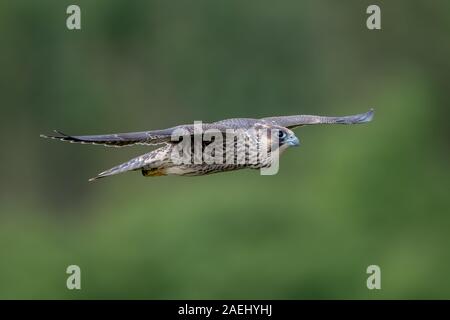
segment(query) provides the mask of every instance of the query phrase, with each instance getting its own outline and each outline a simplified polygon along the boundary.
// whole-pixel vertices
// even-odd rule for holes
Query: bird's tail
[[[130,171],[138,170],[147,165],[148,161],[151,157],[151,155],[154,151],[151,152],[143,155],[142,155],[119,165],[107,170],[100,173],[96,176],[92,178],[89,179],[89,181],[93,181],[102,178],[122,173]]]

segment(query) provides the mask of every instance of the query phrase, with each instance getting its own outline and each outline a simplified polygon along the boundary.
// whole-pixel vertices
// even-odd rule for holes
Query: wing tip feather
[[[369,111],[363,114],[362,114],[360,119],[358,119],[358,123],[364,123],[371,122],[373,120],[374,114],[374,108],[370,108]]]
[[[40,134],[41,139],[42,138],[51,139],[57,139],[61,140],[68,139],[74,139],[74,138],[66,134],[65,134],[58,130],[53,130],[54,133],[58,135],[52,135]]]

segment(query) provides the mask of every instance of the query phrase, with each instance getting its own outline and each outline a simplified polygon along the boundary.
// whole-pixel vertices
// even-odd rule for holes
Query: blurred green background
[[[0,2],[1,191],[0,216],[0,298],[88,298],[210,299],[214,298],[335,299],[450,298],[450,250],[449,147],[450,1],[333,1],[329,0],[283,1],[145,1],[103,0],[45,1],[4,0]],[[159,129],[196,120],[213,121],[226,118],[300,114],[342,115],[366,112],[372,106],[376,111],[374,122],[359,126],[316,126],[297,129],[302,146],[284,153],[277,176],[261,176],[258,171],[245,170],[202,177],[168,177],[146,178],[135,172],[88,184],[87,178],[150,149],[142,146],[121,149],[69,144],[40,139],[38,135],[56,129],[73,134],[92,134]],[[77,3],[82,9],[82,31],[69,31],[66,27],[66,7]],[[378,3],[382,11],[382,31],[369,31],[366,27],[366,7]],[[66,289],[66,267],[72,263],[82,267],[82,291]],[[382,289],[371,291],[366,288],[366,268],[373,263],[381,267]]]

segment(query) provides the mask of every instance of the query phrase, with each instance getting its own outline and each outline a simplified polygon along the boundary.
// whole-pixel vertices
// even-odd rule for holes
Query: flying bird
[[[88,181],[90,181],[121,173],[140,170],[144,176],[155,176],[174,175],[197,176],[246,168],[257,169],[263,168],[271,165],[272,158],[261,156],[261,145],[268,145],[269,155],[277,149],[281,155],[288,147],[299,145],[299,140],[292,130],[300,126],[322,124],[358,124],[371,122],[374,112],[371,108],[367,113],[338,117],[310,115],[277,116],[258,119],[246,118],[236,118],[223,120],[211,123],[200,124],[201,146],[202,153],[216,141],[218,145],[225,147],[230,145],[234,147],[231,161],[214,162],[202,160],[198,161],[192,161],[195,155],[189,155],[191,161],[180,162],[174,159],[174,150],[182,153],[187,150],[181,149],[183,142],[191,142],[198,133],[196,124],[182,125],[160,130],[99,135],[86,135],[80,136],[68,135],[56,130],[54,135],[41,135],[41,137],[60,140],[74,143],[103,145],[110,147],[120,147],[134,145],[163,145],[148,153],[139,156],[124,163],[102,172]],[[216,132],[222,135],[223,141],[219,140],[217,135],[212,139],[203,139],[208,131]],[[212,150],[212,155],[217,155],[219,159],[224,159],[228,156],[217,149]],[[239,135],[244,137],[245,144],[237,144]],[[271,134],[259,134],[261,129],[270,130]],[[188,144],[187,151],[191,151],[195,154],[194,146]],[[238,132],[240,134],[229,137],[228,132]],[[240,152],[244,161],[237,161]],[[257,150],[252,157],[250,150]],[[178,135],[178,139],[173,138]]]

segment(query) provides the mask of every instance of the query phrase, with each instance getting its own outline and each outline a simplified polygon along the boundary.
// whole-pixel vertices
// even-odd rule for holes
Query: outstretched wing
[[[67,141],[72,143],[93,144],[118,147],[139,144],[150,145],[175,142],[179,140],[173,140],[174,137],[195,135],[195,124],[193,125],[182,125],[170,128],[159,130],[136,132],[99,135],[86,135],[80,136],[68,135],[55,130],[56,135],[41,135],[41,137]],[[228,129],[234,129],[241,128],[246,129],[251,127],[257,123],[263,123],[285,127],[291,129],[302,125],[323,124],[352,124],[363,123],[371,121],[374,113],[373,108],[367,113],[349,116],[339,117],[329,117],[310,115],[301,115],[272,117],[257,119],[244,118],[228,119],[209,124],[205,123],[200,126],[202,131],[213,129],[224,132]]]
[[[173,136],[186,136],[193,135],[195,131],[194,129],[194,125],[181,125],[174,127],[160,130],[112,134],[98,135],[86,135],[80,136],[68,135],[56,130],[55,131],[56,135],[39,135],[43,138],[58,139],[56,140],[67,141],[72,143],[91,144],[118,147],[140,144],[145,145],[154,145],[164,143],[170,143]],[[211,124],[202,124],[202,130],[214,129],[222,131],[226,130],[226,126]]]
[[[130,145],[141,144],[147,145],[164,143],[168,135],[170,141],[170,133],[164,130],[123,133],[99,135],[92,135],[74,136],[65,134],[59,131],[55,130],[56,135],[39,135],[43,138],[47,138],[71,142],[71,143],[92,144],[119,147]]]
[[[270,123],[276,125],[286,127],[290,129],[300,126],[306,125],[321,124],[356,124],[369,122],[373,119],[374,110],[370,109],[368,112],[361,114],[339,117],[331,117],[312,115],[298,115],[290,116],[270,117],[261,119],[262,121]]]

